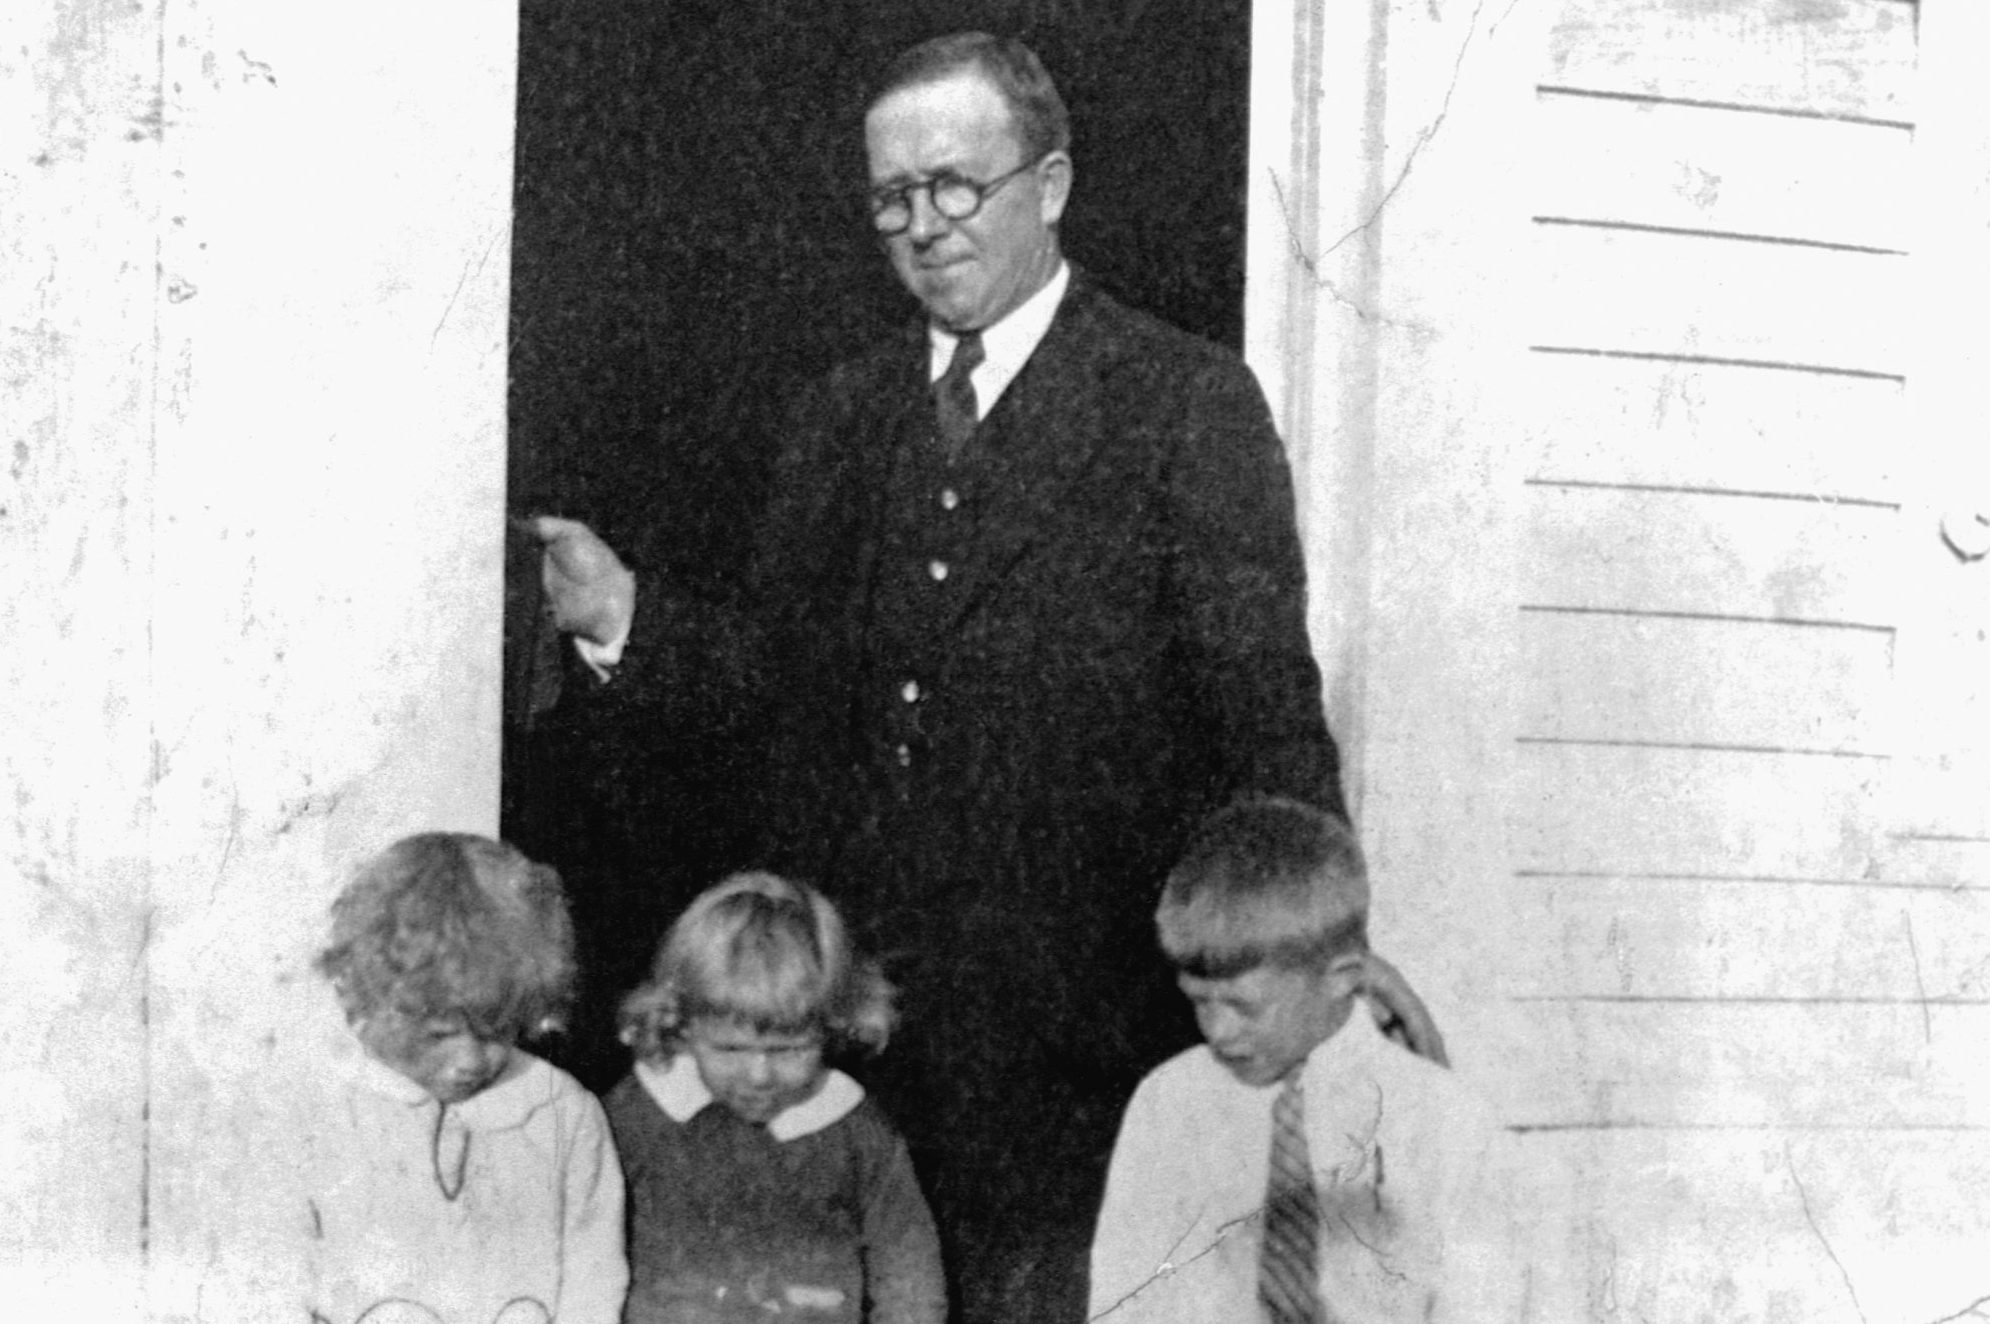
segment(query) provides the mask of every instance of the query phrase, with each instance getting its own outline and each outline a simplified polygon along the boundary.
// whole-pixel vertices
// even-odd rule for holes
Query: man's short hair
[[[1354,832],[1342,818],[1294,800],[1269,796],[1240,799],[1204,820],[1168,878],[1155,916],[1161,947],[1177,969],[1204,978],[1227,979],[1264,965],[1318,968],[1350,951],[1365,951],[1369,894],[1364,862]]]
[[[904,51],[888,66],[867,106],[874,107],[888,96],[903,89],[937,82],[965,69],[979,72],[993,84],[1008,105],[1026,158],[1033,161],[1052,151],[1068,151],[1070,143],[1069,113],[1051,77],[1033,51],[1018,39],[971,31],[936,37]]]

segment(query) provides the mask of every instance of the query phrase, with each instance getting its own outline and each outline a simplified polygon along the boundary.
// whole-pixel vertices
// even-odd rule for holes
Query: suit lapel
[[[887,354],[875,372],[866,375],[862,386],[881,406],[876,414],[860,407],[851,412],[860,430],[843,438],[853,480],[844,491],[859,529],[866,531],[860,541],[853,588],[856,595],[848,621],[859,649],[869,621],[879,568],[878,561],[889,519],[894,466],[902,461],[906,446],[924,443],[930,424],[927,343],[922,325]]]
[[[974,440],[981,473],[974,479],[979,509],[972,548],[953,596],[954,609],[939,620],[941,630],[953,630],[1057,524],[1068,488],[1090,467],[1111,423],[1101,379],[1113,345],[1098,323],[1098,299],[1074,271],[1070,286],[1052,324],[1020,374],[1009,384]]]

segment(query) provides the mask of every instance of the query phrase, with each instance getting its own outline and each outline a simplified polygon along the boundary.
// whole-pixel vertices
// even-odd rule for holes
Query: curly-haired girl
[[[627,1285],[621,1176],[600,1105],[567,1075],[518,1047],[519,1041],[558,1022],[576,977],[571,926],[558,875],[503,843],[468,834],[428,833],[402,839],[361,867],[332,906],[332,939],[315,964],[332,984],[360,1049],[327,1071],[335,1102],[307,1139],[313,1157],[311,1318],[342,1324],[395,1309],[468,1324],[525,1316],[575,1324],[617,1324]]]

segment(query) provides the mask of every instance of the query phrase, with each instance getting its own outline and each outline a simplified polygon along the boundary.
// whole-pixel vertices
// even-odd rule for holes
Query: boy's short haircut
[[[477,1035],[512,1042],[557,1027],[570,1002],[576,977],[573,929],[558,874],[505,843],[470,834],[424,833],[402,839],[362,865],[332,905],[332,942],[317,958],[315,967],[332,981],[350,1021],[357,1022],[394,1014],[412,1021],[462,1016]]]
[[[1182,972],[1203,978],[1228,979],[1261,966],[1318,968],[1348,952],[1365,952],[1369,894],[1364,861],[1352,829],[1342,818],[1289,798],[1264,796],[1241,799],[1209,816],[1200,826],[1168,878],[1155,916],[1161,946],[1172,963]]]
[[[673,1056],[690,1021],[704,1017],[739,1021],[766,1033],[820,1033],[832,1050],[881,1051],[895,1022],[894,991],[875,964],[853,950],[838,911],[814,886],[762,872],[745,872],[727,877],[697,897],[674,923],[658,951],[649,980],[625,998],[620,1011],[621,1038],[640,1060],[655,1062]]]

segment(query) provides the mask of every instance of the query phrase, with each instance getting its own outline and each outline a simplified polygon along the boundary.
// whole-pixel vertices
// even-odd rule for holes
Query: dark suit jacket
[[[904,490],[907,456],[933,441],[923,325],[834,371],[801,398],[783,442],[751,580],[731,612],[645,588],[619,689],[630,699],[689,683],[719,692],[727,718],[754,715],[766,761],[753,809],[765,839],[764,861],[824,884],[904,988],[908,1034],[929,1025],[987,1069],[1132,1079],[1181,1036],[1176,996],[1155,978],[1151,915],[1160,882],[1199,816],[1241,791],[1280,792],[1340,811],[1337,765],[1304,623],[1304,578],[1288,469],[1259,387],[1235,355],[1120,305],[1077,274],[1044,340],[986,418],[956,479],[968,533],[916,623],[879,621],[894,575],[927,576],[928,564],[887,551],[893,494]],[[920,674],[916,747],[909,767],[881,721],[900,695],[909,650]],[[890,633],[900,644],[885,658],[877,641]],[[972,1042],[997,1032],[1005,1048]]]

